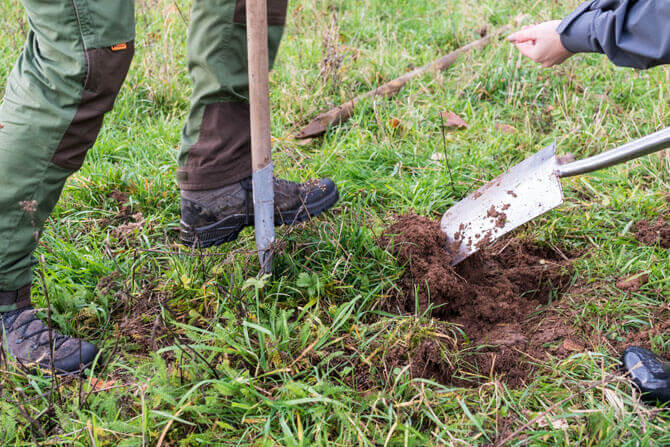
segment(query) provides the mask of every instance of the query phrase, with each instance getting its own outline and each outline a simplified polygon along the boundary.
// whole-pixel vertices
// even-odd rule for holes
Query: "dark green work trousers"
[[[22,53],[7,80],[5,96],[0,107],[0,259],[0,313],[27,304],[32,277],[33,253],[46,220],[58,200],[66,179],[81,167],[101,128],[104,114],[111,110],[130,66],[133,55],[135,33],[133,0],[21,0],[28,15],[29,33]],[[251,174],[245,0],[194,0],[187,44],[188,68],[194,85],[190,109],[182,134],[182,148],[179,158],[178,181],[182,190],[213,189],[237,182]],[[288,0],[268,0],[270,60],[272,65],[282,35]]]

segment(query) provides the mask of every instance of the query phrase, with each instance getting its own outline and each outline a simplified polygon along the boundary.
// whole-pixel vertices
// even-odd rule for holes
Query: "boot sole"
[[[15,360],[11,363],[17,367],[24,368],[28,373],[37,374],[40,370],[45,378],[50,378],[52,371],[58,377],[83,376],[86,370],[90,368],[93,364],[93,361],[82,365],[79,370],[69,371],[61,370],[56,367],[54,372],[52,370],[50,365],[45,365],[37,363],[20,363]]]
[[[60,377],[81,376],[85,376],[85,371],[93,365],[93,360],[87,364],[82,365],[80,369],[73,371],[67,371],[56,369],[55,371],[57,376]],[[40,369],[50,374],[52,370],[48,367],[40,366]]]
[[[254,215],[247,216],[243,214],[235,214],[227,217],[213,224],[193,229],[181,220],[180,240],[183,244],[190,247],[208,248],[236,240],[243,229],[248,226],[254,226]],[[331,193],[323,197],[319,201],[304,205],[297,209],[275,213],[275,226],[290,225],[305,221],[322,213],[332,207],[339,199],[339,191],[335,188]]]

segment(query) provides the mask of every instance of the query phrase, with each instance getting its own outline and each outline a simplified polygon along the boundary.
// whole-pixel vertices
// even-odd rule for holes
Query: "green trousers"
[[[102,126],[104,114],[111,110],[134,57],[134,0],[21,0],[27,14],[30,28],[23,51],[7,80],[4,99],[0,107],[0,274],[0,312],[11,310],[25,304],[32,280],[33,253],[46,220],[59,198],[67,178],[81,167]],[[232,184],[251,174],[245,0],[194,0],[187,42],[188,66],[193,85],[190,108],[183,132],[177,177],[181,190],[207,190]],[[281,39],[288,0],[268,0],[270,61],[272,65]]]

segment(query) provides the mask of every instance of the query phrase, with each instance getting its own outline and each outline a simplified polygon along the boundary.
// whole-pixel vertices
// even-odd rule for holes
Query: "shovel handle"
[[[559,166],[556,172],[559,177],[564,178],[591,172],[599,170],[656,152],[670,147],[670,127],[664,129],[621,146],[591,157]]]
[[[257,246],[262,270],[266,273],[271,273],[273,259],[271,246],[275,239],[274,224],[274,208],[273,169],[271,153],[271,132],[270,125],[271,121],[269,95],[269,60],[267,10],[267,0],[247,0],[246,4],[250,113],[251,149],[254,215],[254,220]]]

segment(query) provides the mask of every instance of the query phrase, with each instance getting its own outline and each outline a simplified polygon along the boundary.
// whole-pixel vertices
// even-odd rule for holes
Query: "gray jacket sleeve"
[[[616,65],[645,69],[661,64],[670,63],[670,0],[594,0],[583,3],[561,23],[557,30],[565,48],[572,52],[591,52],[604,53]]]

